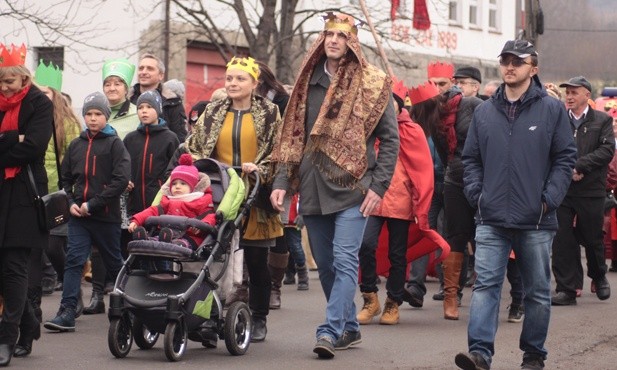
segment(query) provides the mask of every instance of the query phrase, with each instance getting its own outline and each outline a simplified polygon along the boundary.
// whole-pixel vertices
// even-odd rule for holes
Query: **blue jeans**
[[[304,266],[306,262],[304,251],[302,245],[302,240],[301,231],[294,227],[284,227],[284,237],[290,254],[292,258],[296,265],[300,266]]]
[[[318,327],[316,333],[317,337],[326,336],[336,340],[341,336],[344,330],[353,331],[359,331],[359,324],[356,318],[356,310],[354,298],[358,281],[359,259],[359,252],[367,219],[359,212],[360,205],[336,213],[325,215],[310,215],[304,216],[313,255],[318,266],[319,278],[327,300],[325,323]]]
[[[92,220],[85,218],[79,218],[71,217],[68,224],[68,233],[67,256],[66,255],[61,305],[75,309],[76,307],[81,284],[81,279],[84,265],[90,254],[92,245],[96,246],[100,253],[108,275],[115,281],[118,273],[122,266],[123,261],[120,249],[120,237],[121,229],[119,223],[110,223]]]
[[[547,352],[544,346],[549,326],[551,303],[551,288],[550,251],[555,231],[511,229],[478,224],[476,231],[476,243],[475,268],[477,275],[472,295],[468,328],[468,341],[469,351],[481,354],[490,365],[494,350],[494,341],[497,330],[501,293],[510,251],[514,250],[525,293],[524,299],[525,315],[519,345],[520,349],[526,354],[538,355],[546,358]]]

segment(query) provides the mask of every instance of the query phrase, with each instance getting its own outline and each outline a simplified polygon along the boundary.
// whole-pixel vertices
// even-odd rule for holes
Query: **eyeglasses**
[[[506,67],[510,65],[510,64],[514,67],[516,68],[521,66],[525,64],[530,65],[532,64],[527,62],[523,59],[514,57],[515,58],[500,58],[499,64],[502,66]]]
[[[478,85],[478,83],[474,81],[467,81],[461,80],[457,80],[457,85]]]

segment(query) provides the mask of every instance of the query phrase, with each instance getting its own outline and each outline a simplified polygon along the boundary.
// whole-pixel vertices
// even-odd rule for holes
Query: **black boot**
[[[296,284],[295,277],[296,272],[295,265],[293,258],[290,253],[288,260],[287,269],[286,267],[285,276],[283,283],[285,285],[292,285]]]
[[[4,367],[8,366],[10,362],[13,355],[13,346],[9,344],[0,344],[0,367]]]
[[[260,342],[265,340],[267,334],[266,317],[252,316],[252,329],[251,342]]]
[[[295,268],[298,274],[298,282],[297,289],[300,290],[308,290],[309,288],[309,283],[308,270],[306,264],[302,266],[300,266],[296,265]]]
[[[89,306],[83,309],[83,315],[101,314],[105,313],[104,293],[101,292],[93,291]]]
[[[76,318],[80,317],[83,312],[84,308],[83,299],[83,293],[80,287],[77,304],[75,310],[75,318]]]
[[[31,353],[33,341],[39,339],[41,335],[40,322],[35,315],[35,311],[29,299],[26,303],[19,327],[20,331],[20,336],[14,349],[14,357],[23,357],[27,356]]]
[[[264,341],[267,333],[266,322],[266,318],[269,312],[269,305],[271,289],[271,284],[269,280],[265,286],[259,286],[249,283],[249,307],[252,313],[253,325],[252,324],[253,331],[251,339],[251,342],[259,342]]]

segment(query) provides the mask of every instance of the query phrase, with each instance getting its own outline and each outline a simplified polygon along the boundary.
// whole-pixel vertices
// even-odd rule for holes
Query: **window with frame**
[[[479,8],[480,10],[479,1],[477,0],[470,0],[469,3],[469,24],[473,26],[480,26],[480,21]]]
[[[57,66],[62,70],[64,70],[64,47],[34,47],[37,58],[37,66],[42,59],[48,66],[50,61]]]
[[[500,4],[498,0],[489,0],[488,7],[488,26],[490,30],[499,30],[499,25],[498,20],[499,14]]]
[[[451,24],[460,24],[461,22],[461,15],[460,17],[461,9],[461,1],[459,0],[450,0],[449,2],[448,15],[448,19]]]

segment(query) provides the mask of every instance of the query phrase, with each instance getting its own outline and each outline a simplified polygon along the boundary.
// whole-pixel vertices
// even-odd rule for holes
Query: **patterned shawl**
[[[308,140],[305,127],[309,81],[314,70],[325,54],[324,50],[325,32],[322,32],[307,54],[290,98],[276,144],[272,156],[272,161],[287,165],[288,174],[292,183],[297,176],[299,165],[304,154],[310,156],[312,162],[332,181],[342,186],[354,188],[367,170],[366,141],[378,123],[386,108],[391,95],[391,81],[384,72],[371,65],[364,59],[357,36],[348,32],[347,44],[350,50],[340,61],[338,69],[333,77]]]
[[[203,114],[199,117],[198,121],[193,129],[193,134],[186,140],[186,146],[189,152],[195,160],[202,158],[209,158],[214,150],[220,134],[226,115],[231,108],[231,98],[227,98],[222,100],[210,102]],[[269,179],[272,172],[270,169],[270,156],[274,142],[274,137],[280,123],[280,119],[277,106],[263,98],[259,96],[253,95],[250,109],[253,120],[257,139],[257,155],[254,162],[259,168],[263,179]]]

